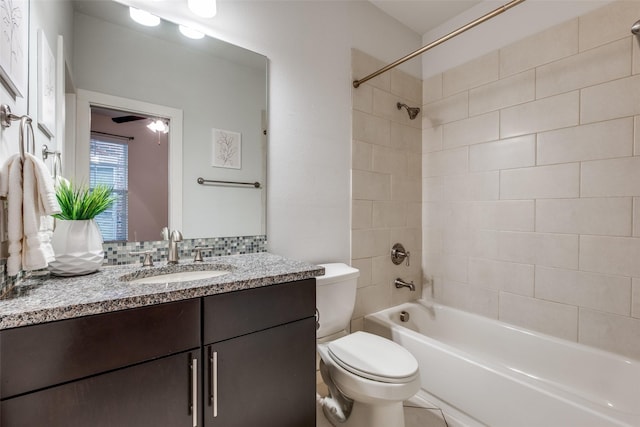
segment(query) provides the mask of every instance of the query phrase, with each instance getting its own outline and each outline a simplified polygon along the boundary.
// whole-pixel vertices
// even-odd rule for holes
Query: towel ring
[[[25,130],[28,131],[26,136],[27,150],[28,153],[33,154],[35,153],[35,136],[32,125],[32,119],[24,114],[20,119],[19,147],[20,151],[20,155],[23,160],[25,156]],[[29,150],[29,142],[31,142],[31,150]],[[29,138],[29,133],[31,134],[31,138]]]

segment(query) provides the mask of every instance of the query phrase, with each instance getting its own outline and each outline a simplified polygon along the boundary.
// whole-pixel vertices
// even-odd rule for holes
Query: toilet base
[[[351,413],[347,420],[343,423],[334,424],[335,427],[405,427],[404,421],[403,402],[396,402],[385,405],[371,405],[359,402],[354,402]]]

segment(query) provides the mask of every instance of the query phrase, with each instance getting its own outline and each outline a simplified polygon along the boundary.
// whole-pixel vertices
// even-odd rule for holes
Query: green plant
[[[96,185],[93,189],[89,189],[87,185],[76,185],[70,182],[59,182],[59,184],[56,189],[56,196],[61,209],[61,213],[53,215],[55,218],[63,220],[85,220],[92,219],[110,207],[117,197],[112,192],[112,187],[102,184]]]

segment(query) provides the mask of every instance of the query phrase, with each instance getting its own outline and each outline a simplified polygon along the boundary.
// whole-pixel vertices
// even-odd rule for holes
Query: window
[[[127,141],[113,138],[92,132],[90,143],[90,189],[99,184],[104,184],[112,186],[117,199],[112,206],[104,212],[95,218],[105,241],[126,241],[128,236],[128,148]]]

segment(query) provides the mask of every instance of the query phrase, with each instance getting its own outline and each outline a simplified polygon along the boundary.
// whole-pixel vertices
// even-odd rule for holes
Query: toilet
[[[403,401],[413,396],[421,388],[417,361],[410,352],[398,344],[383,337],[360,331],[348,334],[349,325],[354,308],[359,270],[342,263],[320,264],[325,270],[325,275],[316,277],[316,304],[318,313],[317,348],[320,359],[320,369],[323,379],[329,390],[329,396],[319,399],[326,417],[334,426],[347,427],[404,427]]]

